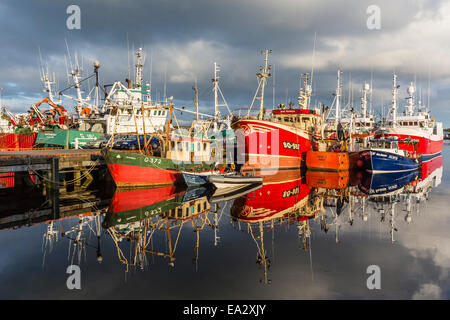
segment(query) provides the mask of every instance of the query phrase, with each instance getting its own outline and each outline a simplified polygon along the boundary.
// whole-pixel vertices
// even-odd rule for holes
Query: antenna
[[[130,52],[129,43],[128,32],[126,33],[127,37],[127,48],[128,64],[128,79],[130,79],[131,78],[130,73]]]
[[[272,75],[273,73],[272,89],[273,104],[272,109],[274,109],[275,105],[275,89],[276,85],[275,80],[275,70],[273,69]]]
[[[167,74],[167,64],[165,64],[164,79],[164,102],[167,103],[166,98],[166,90]]]
[[[372,114],[373,114],[373,67],[371,67],[371,73],[370,90],[370,109],[369,113]]]
[[[151,48],[150,57],[150,76],[149,80],[150,86],[149,91],[150,89],[150,101],[151,99],[152,94],[151,96],[151,94],[153,85],[152,82],[152,76],[153,68],[152,64],[153,60],[152,57],[153,57],[152,53],[152,49]]]
[[[392,126],[395,128],[396,127],[397,115],[397,95],[399,86],[396,81],[397,80],[397,76],[394,71],[393,76],[393,80],[392,99],[392,105],[391,109],[393,122]]]
[[[428,85],[427,92],[428,90],[427,97],[427,110],[431,109],[430,108],[430,85],[431,71],[430,66],[429,64],[428,73]]]
[[[336,98],[336,104],[335,109],[336,115],[335,113],[336,126],[340,119],[340,101],[342,85],[341,80],[342,72],[340,67],[338,67],[337,76]]]
[[[314,62],[315,54],[316,42],[316,38],[317,32],[315,32],[314,35],[314,41],[313,48],[312,61],[311,78],[311,87],[313,83],[312,80],[313,82],[314,72]]]

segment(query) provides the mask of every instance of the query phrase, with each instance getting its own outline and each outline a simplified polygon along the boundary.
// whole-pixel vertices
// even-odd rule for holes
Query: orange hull
[[[328,171],[340,171],[349,170],[349,154],[346,152],[326,152],[312,151],[308,151],[306,155],[306,165],[309,170]]]
[[[349,184],[349,178],[350,176],[349,171],[334,172],[312,171],[307,171],[306,176],[306,182],[309,187],[319,188],[334,189],[339,189],[346,188]]]

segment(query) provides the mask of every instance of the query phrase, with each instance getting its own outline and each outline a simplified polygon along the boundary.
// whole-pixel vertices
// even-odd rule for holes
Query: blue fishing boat
[[[356,164],[367,171],[376,173],[399,172],[404,172],[417,170],[419,166],[421,158],[417,153],[410,153],[404,150],[400,150],[398,147],[398,141],[391,139],[370,140],[369,149],[365,150],[359,152],[359,159]]]
[[[417,168],[416,170],[397,172],[375,173],[366,172],[363,177],[361,182],[358,186],[360,190],[364,193],[368,195],[381,195],[390,194],[394,192],[399,190],[409,183],[418,179],[419,177],[419,171]]]

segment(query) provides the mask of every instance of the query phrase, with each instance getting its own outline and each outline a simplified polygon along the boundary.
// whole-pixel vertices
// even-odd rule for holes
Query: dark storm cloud
[[[57,73],[60,89],[66,86],[64,55],[66,51],[64,39],[68,39],[71,52],[83,56],[86,75],[92,72],[91,62],[96,59],[101,61],[101,79],[105,84],[128,76],[127,37],[130,49],[143,46],[147,53],[147,62],[144,77],[149,80],[150,51],[153,59],[153,88],[162,96],[165,77],[168,97],[172,95],[182,104],[192,99],[191,85],[197,80],[200,90],[205,92],[202,104],[211,104],[210,83],[213,61],[222,64],[221,86],[229,104],[236,107],[249,105],[256,86],[255,72],[262,61],[259,51],[267,47],[274,50],[271,60],[275,70],[276,90],[276,104],[297,99],[299,73],[311,70],[314,33],[317,33],[315,65],[316,99],[331,105],[335,82],[335,70],[340,63],[345,71],[352,72],[352,79],[356,83],[370,80],[370,64],[363,61],[370,58],[371,52],[386,57],[386,70],[376,64],[374,72],[375,82],[380,79],[387,80],[377,88],[390,88],[390,65],[401,63],[403,55],[410,58],[407,53],[387,52],[385,45],[393,41],[390,35],[408,33],[408,27],[422,21],[439,21],[442,17],[442,1],[376,1],[382,12],[382,30],[378,32],[369,31],[366,26],[367,8],[373,1],[236,1],[71,1],[6,1],[0,4],[2,27],[0,31],[3,53],[0,57],[0,79],[6,102],[10,102],[16,110],[23,109],[19,104],[23,97],[42,97],[38,67],[39,63],[38,46],[50,69]],[[81,7],[81,30],[67,30],[66,25],[66,7],[75,3]],[[410,74],[404,74],[405,81],[409,81],[416,72],[410,67]],[[426,69],[425,62],[419,60],[417,68]],[[266,99],[272,103],[272,90],[268,90]],[[359,88],[355,89],[355,104],[358,100]]]

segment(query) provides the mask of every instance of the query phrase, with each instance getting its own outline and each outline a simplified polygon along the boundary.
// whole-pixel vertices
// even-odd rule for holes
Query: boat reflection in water
[[[248,233],[256,244],[257,251],[256,262],[263,268],[263,277],[260,281],[270,285],[271,281],[268,276],[271,260],[264,245],[264,233],[274,230],[285,224],[295,224],[298,229],[298,233],[303,239],[304,248],[307,249],[307,240],[310,240],[310,236],[309,219],[314,218],[322,209],[322,203],[320,198],[312,194],[312,190],[305,182],[304,176],[302,179],[300,170],[288,170],[279,172],[275,175],[265,177],[262,187],[234,200],[231,207],[231,213],[234,225],[238,230]],[[274,239],[272,232],[272,242]]]
[[[115,244],[119,259],[126,267],[127,272],[131,266],[144,270],[148,265],[147,254],[168,258],[170,266],[174,266],[175,254],[183,226],[189,222],[196,234],[194,261],[198,260],[199,238],[199,232],[208,226],[216,226],[209,216],[211,209],[207,197],[209,193],[207,188],[189,189],[180,189],[174,186],[156,188],[119,191],[115,193],[103,223],[103,227],[111,237]],[[160,232],[166,236],[167,244],[167,250],[155,250],[154,238],[159,238]],[[130,241],[133,247],[128,250],[135,253],[133,257],[128,258],[121,243],[124,239]],[[130,247],[127,242],[126,248]]]
[[[114,194],[102,200],[84,190],[85,201],[75,204],[63,199],[50,201],[49,207],[32,210],[26,209],[23,213],[18,209],[9,215],[5,210],[0,217],[0,229],[16,228],[30,225],[30,221],[46,224],[43,237],[43,262],[63,238],[68,244],[68,259],[73,264],[87,263],[86,254],[95,252],[98,263],[104,261],[100,243],[113,241],[114,254],[125,267],[125,271],[133,270],[148,270],[150,256],[160,257],[159,262],[166,260],[171,267],[175,266],[177,247],[180,252],[180,242],[193,244],[193,261],[196,267],[199,259],[200,232],[210,230],[206,234],[211,236],[215,247],[220,244],[220,228],[228,222],[223,216],[230,213],[232,229],[221,236],[233,237],[233,232],[243,232],[248,234],[248,239],[256,245],[256,261],[263,271],[260,281],[265,284],[271,283],[269,272],[274,250],[268,250],[267,239],[271,240],[274,248],[275,233],[295,226],[295,237],[308,255],[312,272],[312,233],[335,233],[335,243],[341,243],[342,233],[361,232],[367,221],[377,220],[380,224],[378,230],[394,243],[395,233],[400,229],[406,230],[407,224],[412,222],[433,189],[441,183],[443,168],[442,155],[422,164],[419,171],[390,174],[373,174],[361,171],[327,172],[308,171],[302,174],[300,170],[280,170],[277,174],[264,176],[262,185],[253,185],[228,193],[215,192],[207,187],[188,189],[172,186],[148,189],[128,190],[116,190]],[[194,232],[194,238],[184,236],[183,228]],[[59,202],[57,215],[53,204]],[[225,245],[219,250],[227,250]]]

